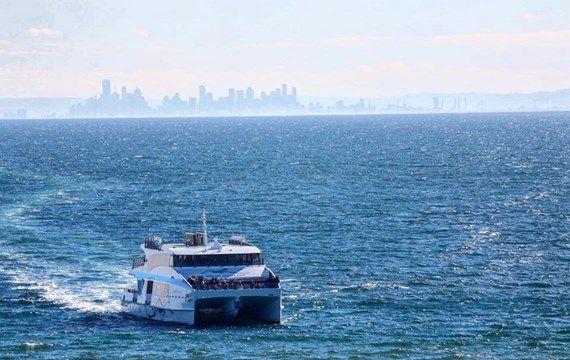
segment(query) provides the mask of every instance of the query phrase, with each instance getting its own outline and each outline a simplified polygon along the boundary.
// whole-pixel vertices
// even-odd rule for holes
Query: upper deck
[[[166,243],[162,245],[161,251],[168,254],[177,255],[216,255],[239,254],[260,254],[261,250],[255,246],[251,245],[234,245],[215,242],[205,246],[189,246],[179,243]]]
[[[209,243],[203,233],[187,233],[185,243],[163,243],[160,237],[153,236],[146,239],[145,243],[141,245],[141,249],[144,251],[146,260],[151,267],[160,266],[168,266],[177,268],[186,267],[191,267],[195,268],[200,267],[256,266],[264,264],[261,254],[261,250],[247,242],[243,237],[233,237],[226,243],[221,243],[216,240]],[[139,260],[139,262],[134,265],[142,266]]]
[[[203,233],[186,233],[185,243],[164,243],[160,237],[154,236],[147,238],[141,247],[145,254],[144,258],[135,258],[133,262],[133,269],[132,274],[138,277],[146,279],[152,277],[153,281],[161,281],[166,278],[168,282],[192,278],[194,282],[199,281],[203,285],[207,285],[209,280],[222,282],[218,285],[223,287],[227,282],[231,288],[237,280],[236,287],[242,281],[255,281],[264,283],[276,276],[266,266],[260,249],[246,241],[244,237],[233,237],[226,243],[221,243],[216,240],[209,242]]]

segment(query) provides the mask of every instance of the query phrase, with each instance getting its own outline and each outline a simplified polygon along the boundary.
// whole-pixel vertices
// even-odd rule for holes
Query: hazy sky
[[[121,84],[140,87],[146,97],[155,98],[178,91],[184,96],[196,95],[198,84],[204,83],[219,96],[229,86],[239,88],[252,86],[257,90],[272,89],[284,82],[298,87],[301,93],[326,96],[375,97],[424,92],[524,92],[570,88],[570,0],[505,1],[497,0],[462,1],[458,0],[322,1],[238,1],[54,1],[0,0],[0,97],[55,96],[88,96],[99,92],[101,78],[110,78],[114,89],[119,90]]]

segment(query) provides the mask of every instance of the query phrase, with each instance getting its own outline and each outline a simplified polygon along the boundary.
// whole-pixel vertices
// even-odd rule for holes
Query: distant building
[[[106,79],[104,80],[102,80],[102,97],[109,97],[111,94],[111,89],[110,80]]]
[[[245,107],[245,94],[244,90],[238,90],[236,93],[236,110],[239,111],[243,110]]]
[[[6,112],[3,114],[3,118],[8,119],[26,119],[27,117],[27,110],[22,108],[23,109],[17,109],[16,111],[12,112]]]
[[[200,112],[204,111],[207,109],[206,102],[206,89],[204,85],[200,85],[199,90],[198,106],[197,111]]]
[[[197,98],[195,97],[190,97],[188,100],[188,109],[190,114],[195,114],[197,111]]]
[[[340,100],[335,103],[335,110],[339,112],[343,112],[345,110],[344,101]]]
[[[246,90],[245,97],[246,102],[252,102],[254,98],[254,92],[252,88],[250,87],[249,86]]]
[[[111,87],[110,80],[102,80],[102,92],[100,96],[95,96],[88,99],[83,104],[76,104],[70,107],[69,112],[70,116],[88,117],[107,116],[127,116],[146,115],[152,113],[152,109],[148,105],[140,90],[137,88],[132,94],[128,93],[126,86],[121,87],[121,95],[115,93],[111,93]]]
[[[438,97],[434,97],[433,100],[433,105],[432,110],[437,111],[441,110],[439,99]]]
[[[235,104],[236,100],[235,89],[231,88],[229,89],[228,90],[228,97],[227,110],[232,111],[236,110],[235,109]]]
[[[187,102],[181,99],[179,93],[175,93],[175,95],[171,98],[165,96],[162,101],[162,105],[158,108],[158,112],[163,115],[183,115],[187,114],[189,110],[189,106]]]

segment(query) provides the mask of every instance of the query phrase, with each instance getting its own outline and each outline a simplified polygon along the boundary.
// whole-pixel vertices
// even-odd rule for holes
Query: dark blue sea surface
[[[570,200],[570,113],[502,113],[497,114],[181,119],[36,120],[0,122],[0,357],[63,358],[240,358],[378,358],[382,357],[567,358],[570,351]],[[193,328],[138,319],[120,313],[121,289],[130,284],[131,257],[140,253],[138,246],[147,235],[158,234],[171,241],[185,231],[199,229],[201,210],[209,211],[209,233],[222,239],[241,233],[264,250],[269,266],[282,278],[284,322],[280,325],[215,325]]]

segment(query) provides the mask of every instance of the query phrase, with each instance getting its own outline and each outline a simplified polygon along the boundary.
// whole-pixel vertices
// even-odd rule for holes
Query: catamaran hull
[[[280,289],[272,289],[270,295],[264,294],[255,294],[256,290],[228,291],[224,295],[217,291],[196,291],[194,300],[187,300],[189,305],[193,303],[193,308],[183,310],[163,308],[126,300],[121,301],[125,312],[139,317],[160,321],[193,325],[198,322],[214,319],[231,319],[240,318],[271,323],[281,323],[281,298]],[[264,290],[257,290],[257,292],[264,292]]]
[[[135,303],[130,303],[122,302],[124,312],[135,316],[153,320],[184,324],[189,325],[193,325],[195,320],[195,310],[175,310],[159,308],[154,306]]]

